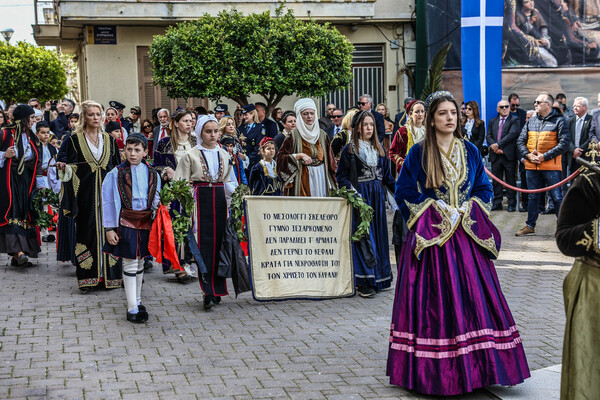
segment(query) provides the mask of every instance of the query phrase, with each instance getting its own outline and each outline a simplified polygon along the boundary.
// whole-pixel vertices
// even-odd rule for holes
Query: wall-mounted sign
[[[98,25],[96,26],[88,26],[88,44],[117,44],[117,31],[115,25]]]

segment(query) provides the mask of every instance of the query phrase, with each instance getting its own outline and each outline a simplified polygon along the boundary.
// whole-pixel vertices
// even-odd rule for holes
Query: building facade
[[[243,0],[223,1],[89,0],[35,0],[37,23],[34,27],[34,38],[39,45],[58,46],[62,52],[73,54],[78,66],[81,99],[93,99],[106,105],[111,100],[117,100],[129,106],[141,105],[144,116],[149,116],[151,109],[158,107],[174,109],[178,106],[213,106],[205,99],[169,99],[164,91],[152,84],[152,72],[148,51],[154,36],[162,34],[168,26],[187,20],[194,20],[206,13],[216,16],[221,10],[234,8],[245,14],[269,10],[273,15],[280,2],[267,0],[253,1]],[[349,88],[319,99],[323,109],[326,102],[332,102],[344,109],[355,105],[362,93],[372,94],[375,103],[384,102],[390,108],[392,115],[399,109],[405,96],[411,94],[401,72],[404,67],[414,64],[414,53],[404,47],[414,47],[414,34],[410,24],[414,9],[413,1],[395,0],[348,0],[342,1],[299,0],[285,3],[297,18],[330,22],[354,44],[353,81]],[[282,108],[291,109],[296,99],[291,96],[279,103]],[[235,107],[233,100],[223,99],[230,107]],[[252,96],[251,101],[259,101],[261,96]]]

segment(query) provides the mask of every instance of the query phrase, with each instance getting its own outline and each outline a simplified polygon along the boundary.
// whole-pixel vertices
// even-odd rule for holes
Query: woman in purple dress
[[[488,217],[493,191],[483,167],[481,157],[476,147],[461,137],[458,121],[458,105],[449,92],[437,92],[429,96],[426,103],[427,116],[425,140],[412,146],[396,183],[395,197],[410,230],[401,253],[392,319],[387,372],[391,383],[422,393],[437,395],[457,395],[493,384],[516,385],[530,375],[518,330],[501,290],[492,259],[497,257],[500,246],[500,234]]]

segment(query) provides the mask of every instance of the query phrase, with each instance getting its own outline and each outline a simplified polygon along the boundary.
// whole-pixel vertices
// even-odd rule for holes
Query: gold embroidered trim
[[[99,161],[97,161],[94,157],[88,145],[83,132],[80,132],[76,134],[83,156],[85,160],[89,165],[93,172],[100,168],[104,170],[107,166],[110,159],[111,149],[110,142],[110,138],[108,134],[102,132],[98,133],[104,142],[103,153]]]
[[[576,242],[576,245],[585,247],[586,251],[589,251],[593,243],[593,239],[589,234],[588,232],[584,231],[583,234],[584,234],[584,238]]]
[[[488,203],[484,203],[483,200],[477,197],[473,197],[469,199],[469,201],[473,201],[477,203],[487,216],[489,217],[492,205],[492,199],[489,200]]]
[[[494,238],[493,234],[488,238],[484,240],[479,238],[472,230],[472,226],[478,222],[471,218],[471,213],[473,205],[476,200],[471,201],[471,198],[467,203],[465,213],[462,218],[462,224],[463,228],[468,235],[480,246],[491,253],[496,257],[498,256],[499,252],[496,246],[495,238]]]
[[[594,251],[598,254],[600,254],[600,250],[598,240],[599,242],[599,230],[598,232],[599,226],[599,219],[597,218],[592,221],[592,227],[593,245]]]
[[[438,212],[441,215],[442,219],[439,224],[432,224],[433,227],[438,229],[442,232],[434,238],[430,239],[426,239],[416,233],[415,234],[417,241],[415,246],[414,253],[417,258],[420,258],[420,253],[426,248],[436,245],[441,246],[449,240],[458,225],[458,224],[453,228],[450,217],[448,215],[437,202],[433,202],[433,206]]]
[[[411,229],[418,219],[426,210],[432,203],[435,203],[435,199],[429,198],[423,202],[419,203],[411,203],[406,200],[405,199],[405,203],[410,212],[410,217],[408,221],[407,220],[407,225],[408,229]]]
[[[80,185],[80,179],[77,175],[77,170],[78,166],[76,165],[71,165],[72,173],[73,173],[72,178],[72,182],[74,191],[74,195],[77,196]]]

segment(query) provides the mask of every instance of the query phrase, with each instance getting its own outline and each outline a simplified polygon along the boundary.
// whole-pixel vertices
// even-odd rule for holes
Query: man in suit
[[[332,113],[331,118],[333,125],[326,130],[326,132],[330,140],[332,140],[336,133],[338,133],[342,128],[341,126],[344,115],[343,110],[337,108],[335,109],[334,109]]]
[[[334,103],[329,103],[326,107],[325,115],[321,117],[318,121],[320,128],[321,129],[325,131],[333,126],[333,123],[331,119],[331,116],[336,107]]]
[[[497,106],[498,116],[490,120],[487,133],[487,141],[489,145],[489,159],[492,165],[492,174],[499,178],[505,180],[510,186],[516,186],[517,150],[516,142],[520,132],[520,121],[518,117],[510,115],[510,107],[509,102],[505,100],[500,100]],[[492,211],[497,210],[502,210],[503,186],[495,181],[493,181],[493,186],[494,194]],[[507,188],[508,207],[507,211],[512,212],[516,211],[516,192]]]
[[[578,168],[575,159],[581,156],[587,159],[585,153],[592,138],[597,135],[598,123],[600,123],[600,115],[592,116],[587,114],[588,108],[588,99],[584,97],[578,97],[574,99],[573,110],[575,117],[571,119],[569,125],[570,139],[569,152],[567,157],[569,165],[569,174]],[[594,126],[594,121],[597,124]]]
[[[375,119],[375,124],[377,135],[379,140],[382,144],[385,137],[385,124],[383,115],[379,113],[372,109],[372,97],[368,94],[363,94],[359,99],[358,105],[360,110],[367,111],[371,112]]]
[[[170,136],[170,130],[169,126],[170,120],[170,114],[168,109],[162,108],[157,113],[157,117],[159,125],[154,128],[153,131],[154,148],[157,149],[158,143],[162,138]]]

